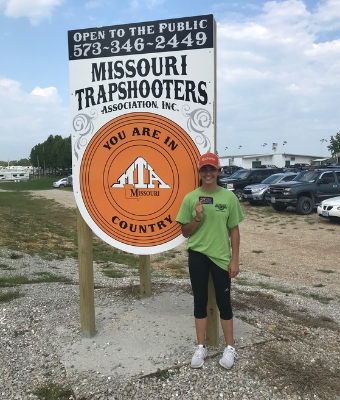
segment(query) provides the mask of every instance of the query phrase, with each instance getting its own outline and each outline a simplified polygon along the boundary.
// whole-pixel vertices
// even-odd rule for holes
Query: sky
[[[340,130],[340,0],[233,1],[197,0],[193,1],[169,0],[0,0],[0,161],[27,159],[33,147],[45,141],[49,135],[66,137],[71,134],[69,71],[67,32],[71,30],[200,15],[213,14],[217,24],[217,135],[216,148],[220,156],[272,153],[272,143],[277,143],[276,153],[282,152],[326,157],[331,155],[327,148],[331,135],[335,136]]]

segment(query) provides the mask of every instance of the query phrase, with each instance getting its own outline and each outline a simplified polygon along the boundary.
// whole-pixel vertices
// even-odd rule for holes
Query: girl
[[[210,271],[214,283],[217,305],[219,310],[221,324],[225,339],[226,345],[223,355],[219,362],[221,366],[228,369],[233,366],[236,355],[233,340],[233,318],[230,296],[231,279],[237,276],[239,272],[239,252],[240,236],[238,224],[244,219],[242,211],[238,200],[234,194],[218,184],[218,176],[220,172],[220,165],[218,157],[212,153],[206,153],[201,156],[198,164],[201,186],[185,196],[177,216],[176,221],[181,224],[183,236],[189,239],[187,243],[189,272],[194,298],[194,310],[196,334],[198,345],[190,363],[192,368],[201,368],[207,353],[205,341],[207,322],[208,282]]]

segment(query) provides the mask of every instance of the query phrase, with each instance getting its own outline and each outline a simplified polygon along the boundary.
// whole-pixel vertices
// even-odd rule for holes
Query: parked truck
[[[303,215],[307,215],[311,213],[315,207],[319,205],[321,201],[332,197],[340,195],[340,169],[336,169],[332,170],[328,169],[314,169],[310,170],[302,171],[293,181],[285,183],[281,183],[270,185],[266,195],[266,199],[276,211],[283,211],[289,206],[295,207],[297,214]]]

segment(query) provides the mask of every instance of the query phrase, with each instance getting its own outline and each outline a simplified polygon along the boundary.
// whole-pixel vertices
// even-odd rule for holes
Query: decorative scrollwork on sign
[[[93,121],[91,121],[97,117],[97,111],[92,109],[91,114],[93,115],[92,117],[86,114],[81,113],[75,116],[73,120],[73,127],[74,131],[78,133],[79,136],[75,143],[74,148],[74,152],[77,160],[79,156],[77,150],[78,149],[79,151],[81,146],[86,146],[89,140],[85,136],[93,133],[94,129]]]
[[[190,131],[197,133],[195,140],[196,143],[204,148],[206,152],[211,151],[211,144],[209,139],[204,133],[210,126],[212,122],[212,118],[210,113],[206,109],[200,108],[190,111],[190,106],[185,104],[182,108],[182,112],[184,116],[188,117],[187,126]]]

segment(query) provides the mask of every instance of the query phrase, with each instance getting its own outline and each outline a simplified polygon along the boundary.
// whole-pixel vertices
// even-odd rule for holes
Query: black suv
[[[277,211],[283,211],[289,206],[296,207],[296,214],[306,215],[310,214],[315,207],[323,200],[340,195],[340,169],[312,169],[310,170],[300,172],[298,176],[291,182],[281,183],[270,185],[265,197],[266,201],[270,202],[273,208]]]
[[[296,163],[292,165],[287,166],[289,167],[287,168],[295,168],[301,170],[305,170],[310,168],[310,164],[304,163]]]
[[[255,168],[251,169],[243,169],[239,170],[232,175],[228,178],[223,180],[222,185],[229,190],[233,191],[239,200],[242,201],[243,199],[243,189],[248,185],[262,182],[266,178],[270,176],[275,173],[283,172],[283,168]]]
[[[221,169],[222,170],[222,174],[231,176],[232,174],[241,169],[243,169],[242,167],[234,165],[230,165],[228,166],[222,166]]]

